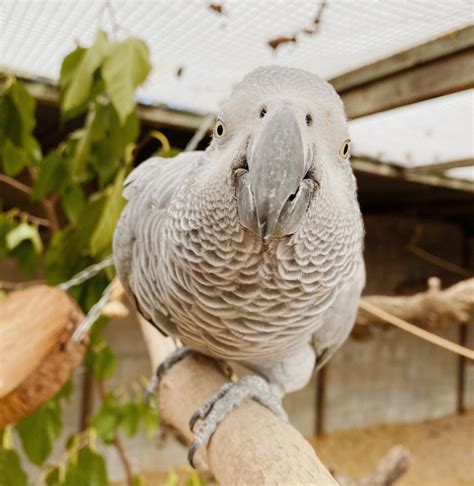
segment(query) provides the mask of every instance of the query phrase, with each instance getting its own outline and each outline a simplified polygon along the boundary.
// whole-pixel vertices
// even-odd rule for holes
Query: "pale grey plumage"
[[[316,360],[327,360],[346,338],[352,327],[364,278],[362,252],[363,226],[356,195],[356,185],[348,160],[339,154],[340,146],[348,136],[342,103],[330,85],[310,73],[294,69],[271,66],[255,70],[234,88],[231,98],[223,106],[219,117],[225,124],[226,133],[214,139],[207,151],[182,154],[172,159],[152,158],[134,170],[127,180],[124,195],[128,202],[116,230],[114,241],[114,257],[120,279],[144,316],[167,334],[180,338],[185,345],[212,356],[241,362],[269,380],[279,395],[301,388],[309,380]],[[292,161],[286,179],[274,181],[288,156],[283,149],[289,145],[267,135],[291,125],[282,123],[286,116],[294,126],[284,137],[293,137],[297,127],[301,137],[294,150],[302,153]],[[266,145],[273,151],[267,162],[259,164]]]

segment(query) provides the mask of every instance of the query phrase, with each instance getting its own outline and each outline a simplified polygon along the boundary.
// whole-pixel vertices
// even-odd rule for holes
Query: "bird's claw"
[[[236,382],[226,383],[209,399],[195,412],[191,418],[189,426],[192,432],[197,421],[201,418],[202,422],[196,433],[188,453],[188,460],[191,466],[195,468],[194,461],[194,457],[198,449],[203,445],[207,446],[209,441],[217,426],[231,411],[242,403],[245,399],[252,398],[268,408],[285,421],[289,420],[279,400],[274,394],[270,384],[262,377],[255,375],[249,375],[243,377]]]
[[[188,355],[195,352],[191,349],[183,346],[176,349],[170,354],[167,357],[157,368],[155,373],[149,380],[144,393],[144,399],[146,404],[150,406],[150,401],[151,397],[155,391],[158,387],[161,380],[165,372],[170,368],[176,363],[181,360]]]
[[[190,420],[189,425],[191,432],[193,432],[195,423],[200,419],[205,419],[210,412],[214,404],[227,393],[227,392],[233,385],[232,381],[228,383],[226,383],[201,406],[193,415]]]

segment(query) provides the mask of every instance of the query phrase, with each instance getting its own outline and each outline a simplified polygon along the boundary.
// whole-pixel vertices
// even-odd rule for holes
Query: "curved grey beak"
[[[284,207],[291,203],[296,196],[305,173],[305,153],[299,124],[291,107],[285,105],[264,121],[264,126],[251,145],[247,156],[249,171],[239,188],[239,213],[243,225],[259,233],[264,240],[268,240],[274,234],[283,213],[288,213],[288,209],[283,212]],[[288,214],[283,218],[287,219]]]

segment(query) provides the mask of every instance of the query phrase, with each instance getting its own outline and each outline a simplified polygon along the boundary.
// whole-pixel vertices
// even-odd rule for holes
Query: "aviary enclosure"
[[[465,485],[474,483],[474,276],[474,98],[474,4],[470,1],[257,1],[4,0],[0,5],[0,485],[267,485]],[[273,400],[278,370],[301,377],[303,362],[274,361],[277,345],[305,319],[293,310],[305,299],[305,308],[323,326],[308,345],[317,364],[330,359],[282,402],[289,421],[282,420],[278,401]],[[337,273],[345,267],[347,282],[356,279],[343,248],[362,250],[361,226],[349,224],[358,204],[340,188],[355,176],[365,235],[362,248],[367,277],[362,295],[346,294]],[[232,191],[226,207],[212,199],[214,184],[200,184],[201,171],[186,175],[180,166],[225,168],[225,154],[238,147],[222,186]],[[140,229],[156,211],[179,224],[147,242]],[[267,370],[254,378],[240,360],[215,361],[231,348],[237,357],[250,356],[258,346],[269,353],[250,371]],[[234,246],[219,231],[233,221],[246,246]],[[298,183],[275,214],[275,199],[295,178],[302,163]],[[179,339],[197,351],[168,366],[170,357],[185,353]],[[160,363],[166,363],[156,391],[148,383]],[[112,239],[122,212],[121,235],[134,231],[129,240]],[[204,202],[212,202],[210,212],[193,223],[190,215],[200,215]],[[297,269],[284,267],[292,250],[299,259]],[[220,249],[201,236],[205,231],[224,243]],[[201,407],[222,386],[223,391],[204,413]],[[307,233],[328,244],[320,254]],[[251,133],[242,148],[236,141],[240,132]],[[191,431],[189,421],[198,408],[202,414]],[[239,257],[223,265],[223,256],[233,251]],[[195,469],[188,464],[188,445],[198,438],[190,456]],[[333,160],[322,148],[336,143]],[[308,254],[299,249],[296,241],[307,241]],[[249,382],[267,391],[248,391]],[[236,261],[244,271],[231,273]],[[173,273],[161,263],[173,261]],[[188,320],[201,328],[180,326]],[[258,329],[253,342],[245,335]],[[307,275],[320,275],[316,285]]]

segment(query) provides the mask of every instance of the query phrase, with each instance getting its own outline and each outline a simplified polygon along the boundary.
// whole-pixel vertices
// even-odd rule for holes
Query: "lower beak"
[[[305,175],[305,152],[299,123],[294,112],[290,106],[284,106],[266,120],[265,124],[255,140],[250,147],[250,152],[247,157],[249,169],[249,188],[253,198],[257,229],[263,240],[268,240],[274,233],[285,205],[294,198]]]

